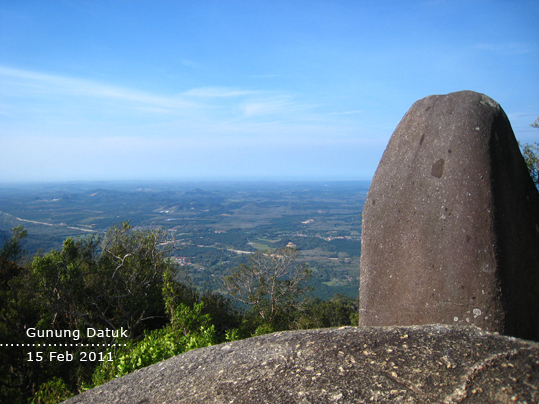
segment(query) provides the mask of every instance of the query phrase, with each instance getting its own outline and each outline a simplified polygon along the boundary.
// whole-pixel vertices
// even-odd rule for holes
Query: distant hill
[[[245,261],[246,257],[229,251],[256,251],[282,247],[291,242],[301,250],[302,257],[314,271],[313,283],[320,298],[330,297],[337,292],[357,297],[360,252],[361,214],[369,183],[357,181],[353,182],[286,182],[158,183],[83,183],[47,184],[11,187],[0,187],[0,221],[0,234],[10,234],[11,228],[21,224],[29,231],[25,245],[31,256],[39,250],[59,249],[66,237],[85,237],[102,234],[113,225],[127,220],[136,228],[163,227],[174,235],[182,249],[176,255],[188,258],[188,268],[195,283],[213,288],[220,288],[216,276]]]

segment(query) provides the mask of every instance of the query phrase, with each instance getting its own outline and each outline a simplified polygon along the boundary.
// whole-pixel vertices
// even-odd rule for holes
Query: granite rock
[[[483,329],[532,340],[539,340],[539,222],[539,195],[528,173],[510,124],[501,106],[485,95],[469,91],[430,96],[416,102],[405,115],[393,134],[380,162],[370,187],[363,213],[362,246],[360,283],[360,326],[429,324],[436,323],[460,325],[475,325]]]
[[[378,402],[407,403],[530,403],[539,401],[539,344],[483,331],[476,327],[437,325],[403,327],[348,327],[344,328],[281,332],[191,351],[119,378],[67,400],[66,404],[121,403],[129,404],[196,403],[369,403]]]

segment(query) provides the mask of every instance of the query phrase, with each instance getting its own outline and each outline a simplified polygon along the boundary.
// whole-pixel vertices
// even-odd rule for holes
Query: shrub
[[[134,371],[191,350],[215,344],[215,331],[214,326],[210,324],[211,320],[209,315],[200,315],[204,304],[200,303],[191,308],[181,303],[174,311],[174,319],[173,323],[163,328],[148,332],[141,341],[131,341],[125,346],[110,351],[113,359],[100,364],[94,373],[92,379],[93,385],[84,387],[85,389],[92,388],[115,378],[123,376]]]

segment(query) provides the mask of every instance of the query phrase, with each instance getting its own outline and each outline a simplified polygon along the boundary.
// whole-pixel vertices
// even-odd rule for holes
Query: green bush
[[[215,343],[215,330],[209,315],[200,315],[204,304],[200,303],[191,308],[181,303],[174,311],[174,319],[173,323],[163,328],[148,332],[141,341],[131,341],[126,345],[111,351],[112,360],[103,362],[95,371],[92,378],[93,385],[84,387],[85,389],[92,388],[115,378],[123,376],[134,371],[161,361],[190,350],[212,345]]]
[[[65,383],[61,378],[54,377],[41,385],[38,390],[35,394],[31,402],[33,404],[55,404],[67,399],[73,396],[73,395]]]

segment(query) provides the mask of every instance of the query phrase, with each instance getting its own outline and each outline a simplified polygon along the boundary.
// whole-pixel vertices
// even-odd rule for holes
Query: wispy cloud
[[[182,65],[192,68],[199,69],[202,67],[200,64],[194,61],[186,59],[182,59],[181,62]]]
[[[195,88],[173,95],[156,94],[90,80],[12,68],[0,65],[0,115],[3,119],[2,128],[4,135],[20,133],[34,134],[40,132],[54,137],[71,135],[76,129],[78,135],[95,133],[102,137],[113,133],[125,136],[130,133],[139,136],[150,133],[154,136],[175,137],[200,136],[206,133],[210,136],[231,136],[235,134],[248,134],[256,136],[264,136],[274,129],[277,122],[288,122],[291,128],[279,128],[284,133],[301,133],[303,128],[315,125],[319,128],[324,127],[324,114],[316,114],[312,111],[318,108],[317,104],[301,101],[299,96],[273,91],[220,86],[208,86]]]
[[[244,105],[243,109],[245,116],[255,116],[259,115],[275,113],[284,109],[285,103],[281,101],[269,101],[267,102],[249,102]]]
[[[262,79],[271,78],[281,78],[285,76],[281,74],[259,74],[257,75],[252,75],[249,77],[254,78]]]
[[[505,54],[509,55],[530,53],[535,51],[537,48],[529,44],[523,43],[503,43],[495,44],[483,43],[481,44],[477,44],[476,48],[481,50],[488,51],[500,54]]]
[[[306,119],[305,111],[312,109],[316,105],[299,102],[293,97],[283,94],[279,95],[267,95],[264,97],[255,97],[251,98],[246,102],[242,104],[243,113],[245,117],[249,117],[260,116],[279,113],[288,116],[291,114],[299,118],[299,116]]]
[[[108,85],[89,80],[85,80],[62,76],[39,73],[23,70],[0,66],[0,78],[8,85],[12,88],[22,88],[25,90],[22,94],[34,91],[33,95],[46,96],[60,95],[67,96],[79,96],[122,101],[154,107],[158,107],[162,110],[176,110],[186,108],[196,108],[197,104],[191,101],[179,98],[160,96],[126,88]],[[5,86],[3,92],[8,92]]]
[[[350,110],[352,111],[348,111],[334,112],[330,113],[330,115],[350,115],[363,113],[365,111],[359,110]]]
[[[515,112],[508,114],[508,117],[511,122],[514,120],[526,120],[530,121],[530,123],[536,119],[537,118],[537,114],[529,112]]]
[[[161,95],[89,80],[29,71],[0,66],[0,97],[5,98],[0,103],[0,134],[5,138],[35,137],[40,138],[95,139],[120,138],[130,145],[138,144],[141,151],[151,149],[143,144],[160,145],[160,150],[166,150],[173,141],[179,142],[175,149],[196,148],[220,147],[224,149],[233,145],[249,145],[264,148],[276,143],[299,146],[305,144],[315,145],[319,142],[335,145],[341,142],[348,144],[368,125],[364,118],[360,125],[357,119],[361,111],[349,108],[340,112],[333,107],[334,113],[324,113],[326,105],[303,101],[300,96],[276,91],[268,91],[221,86],[210,86],[194,88],[175,95]],[[76,149],[85,150],[84,144],[74,143]]]
[[[358,124],[356,117],[359,112],[349,105],[341,112],[333,106],[334,115],[325,111],[327,105],[303,100],[304,95],[273,91],[221,86],[202,86],[172,95],[141,91],[96,81],[0,66],[0,168],[0,181],[17,178],[8,172],[22,157],[29,163],[17,175],[21,178],[31,178],[35,180],[93,178],[133,178],[182,176],[189,177],[232,175],[243,176],[298,172],[309,174],[319,169],[324,160],[331,171],[333,158],[338,165],[346,165],[346,155],[364,155],[363,162],[372,157],[363,150],[383,150],[387,139],[381,141]],[[308,168],[310,159],[316,163]]]
[[[220,86],[210,86],[191,89],[172,96],[155,94],[122,87],[105,84],[95,81],[29,71],[0,66],[0,94],[21,99],[44,100],[43,105],[51,105],[46,101],[51,97],[93,99],[108,101],[116,108],[128,108],[134,111],[152,114],[172,114],[189,115],[193,120],[192,112],[202,113],[219,109],[220,119],[227,119],[223,114],[229,113],[228,119],[239,116],[252,117],[272,113],[298,110],[298,103],[293,102],[291,96],[269,91],[262,91]],[[80,101],[73,100],[72,105],[76,105]]]
[[[255,91],[243,90],[225,87],[202,87],[200,88],[192,89],[185,92],[181,95],[187,96],[202,97],[208,98],[223,97],[235,97],[251,95],[258,93]]]

